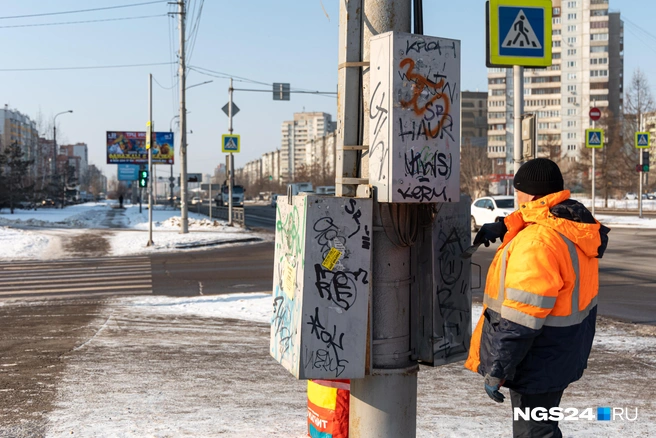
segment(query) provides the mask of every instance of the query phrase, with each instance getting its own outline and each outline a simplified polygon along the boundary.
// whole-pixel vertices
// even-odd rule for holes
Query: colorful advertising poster
[[[107,131],[106,136],[107,158],[107,164],[148,164],[148,153],[146,149],[146,131],[136,132]],[[152,153],[152,160],[154,164],[174,164],[174,134],[171,132],[154,132],[154,143]]]

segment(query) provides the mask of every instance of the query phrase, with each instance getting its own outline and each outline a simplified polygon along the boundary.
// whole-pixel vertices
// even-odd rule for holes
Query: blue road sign
[[[240,136],[232,134],[223,134],[222,137],[222,152],[231,153],[236,153],[240,152]]]
[[[129,164],[118,164],[118,181],[134,181],[138,179],[139,165]]]
[[[499,35],[503,38],[499,42],[499,53],[502,56],[515,57],[525,57],[542,58],[545,56],[544,21],[544,8],[501,6],[499,8]]]
[[[604,140],[604,131],[601,129],[586,129],[586,148],[602,148]]]
[[[649,132],[636,132],[635,137],[635,147],[637,148],[641,148],[646,149],[650,148],[651,141]]]
[[[506,66],[517,65],[522,66],[545,67],[552,64],[552,0],[489,0],[488,43],[488,66]]]

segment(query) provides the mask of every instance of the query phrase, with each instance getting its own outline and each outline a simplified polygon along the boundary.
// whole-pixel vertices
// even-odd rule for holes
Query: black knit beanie
[[[556,163],[546,158],[536,158],[525,163],[519,168],[514,178],[513,187],[522,192],[532,195],[546,195],[558,192],[564,190],[564,181],[560,169]]]

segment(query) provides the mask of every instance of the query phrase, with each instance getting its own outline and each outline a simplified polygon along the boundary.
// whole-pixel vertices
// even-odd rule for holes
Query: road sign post
[[[490,0],[488,4],[488,56],[487,63],[489,67],[509,66],[546,67],[552,65],[552,0]]]
[[[600,140],[599,146],[593,142],[593,146],[589,143],[590,137],[586,130],[586,147],[592,148],[592,165],[591,192],[592,206],[591,211],[593,215],[595,214],[596,192],[596,149],[603,147],[604,134],[601,130],[601,134],[597,134]],[[602,114],[600,109],[596,107],[596,101],[594,101],[592,107],[589,112],[589,116],[592,121],[592,129],[596,129],[595,122],[600,119]],[[594,141],[596,138],[592,138]]]
[[[486,35],[487,41],[487,67],[506,67],[513,66],[514,98],[514,107],[513,168],[515,174],[523,162],[521,126],[524,98],[523,75],[523,67],[546,67],[552,65],[552,0],[489,0],[486,5],[487,29]]]

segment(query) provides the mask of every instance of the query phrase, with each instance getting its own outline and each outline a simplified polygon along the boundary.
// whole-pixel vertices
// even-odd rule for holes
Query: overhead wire
[[[93,66],[60,67],[51,67],[29,68],[0,68],[0,72],[10,72],[33,71],[49,71],[72,70],[100,69],[125,68],[168,65],[170,64],[168,61],[163,63],[155,63],[133,64],[115,65]]]
[[[160,17],[164,17],[168,14],[158,14],[156,15],[151,15],[131,17],[124,17],[103,19],[91,20],[76,21],[62,22],[46,23],[32,24],[12,25],[6,26],[0,26],[0,29],[17,28],[35,27],[52,26],[67,25],[80,24],[93,23],[106,22],[117,21],[132,20],[153,18]]]
[[[200,21],[202,14],[204,3],[205,0],[200,0],[200,4],[196,18],[195,23],[192,28],[190,39],[191,39],[189,51],[189,55],[187,60],[190,64],[194,51],[199,31]]]
[[[138,3],[110,6],[97,8],[76,10],[64,11],[47,13],[35,14],[8,16],[0,17],[0,20],[10,19],[27,18],[32,18],[37,17],[58,15],[71,14],[91,12],[124,8],[141,6],[160,3],[165,3],[169,0],[156,0],[153,1]]]
[[[273,86],[273,83],[268,83],[244,77],[216,71],[196,66],[189,66],[189,69],[193,70],[201,74],[222,79],[232,79],[237,82],[243,82],[266,86]],[[290,91],[295,92],[302,92],[320,96],[333,98],[336,96],[327,92],[322,92],[314,90],[299,88],[290,88]]]

